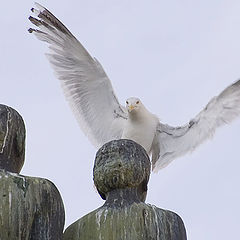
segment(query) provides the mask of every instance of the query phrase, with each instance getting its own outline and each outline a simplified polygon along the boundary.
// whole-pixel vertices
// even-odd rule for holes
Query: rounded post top
[[[17,111],[10,107],[5,105],[0,104],[0,168],[5,170],[11,172],[19,173],[23,165],[25,157],[25,127],[24,122],[21,116]]]
[[[106,199],[109,193],[117,189],[138,189],[139,198],[144,201],[145,199],[147,189],[147,184],[150,176],[151,164],[148,155],[143,147],[131,140],[124,139],[120,139],[109,142],[102,146],[98,151],[96,155],[93,173],[94,177],[94,183],[99,193],[103,199]],[[145,194],[145,196],[140,196]]]

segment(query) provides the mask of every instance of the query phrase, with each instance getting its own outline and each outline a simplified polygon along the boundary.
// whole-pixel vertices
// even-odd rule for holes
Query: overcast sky
[[[155,0],[142,1],[138,0],[92,0],[38,1],[50,10],[64,23],[89,51],[94,56],[101,62],[111,80],[117,96],[122,104],[129,96],[139,96],[150,111],[158,115],[163,122],[174,126],[184,124],[197,114],[208,102],[211,98],[240,77],[240,0],[204,0],[200,1],[174,0],[169,1]],[[96,150],[82,133],[64,97],[58,81],[55,77],[44,54],[47,50],[47,46],[26,31],[31,25],[28,19],[33,2],[29,0],[17,1],[1,1],[1,22],[0,55],[1,90],[0,103],[6,104],[18,110],[25,120],[27,131],[27,146],[26,159],[22,174],[47,178],[54,182],[61,194],[65,204],[66,216],[66,227],[74,221],[103,204],[93,186],[92,171]],[[188,239],[201,240],[218,240],[235,239],[239,236],[240,220],[239,161],[240,119],[218,130],[213,140],[205,143],[193,153],[176,160],[157,174],[152,174],[150,181],[147,202],[162,208],[174,211],[181,216],[187,229]]]

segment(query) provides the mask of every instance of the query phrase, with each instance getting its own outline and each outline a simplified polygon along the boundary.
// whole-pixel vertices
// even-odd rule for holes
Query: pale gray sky
[[[155,0],[144,1],[136,0],[91,0],[45,1],[38,1],[53,12],[69,28],[88,50],[92,56],[97,57],[104,67],[113,84],[116,93],[121,103],[131,96],[138,96],[151,111],[159,116],[162,121],[172,125],[184,124],[198,113],[211,98],[240,77],[240,2],[236,0],[169,1]],[[2,1],[1,6],[0,70],[1,76],[1,90],[0,102],[14,107],[24,117],[27,129],[27,148],[26,159],[22,174],[47,178],[54,182],[60,191],[65,204],[66,214],[66,226],[104,203],[93,188],[92,169],[96,150],[82,133],[65,100],[58,82],[44,55],[47,46],[26,31],[32,25],[27,21],[33,2],[29,0],[21,1]],[[219,129],[213,140],[204,144],[192,154],[178,159],[157,174],[153,174],[150,180],[147,202],[166,209],[173,210],[181,216],[187,229],[188,239],[201,240],[218,240],[235,239],[239,234],[240,197],[239,186],[240,181],[239,144],[240,119],[229,126]]]

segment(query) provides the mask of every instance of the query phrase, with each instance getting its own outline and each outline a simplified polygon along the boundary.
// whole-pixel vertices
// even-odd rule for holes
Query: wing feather
[[[115,95],[110,81],[99,62],[91,56],[76,38],[72,34],[50,11],[36,3],[36,8],[31,9],[37,18],[30,16],[29,19],[38,29],[29,28],[29,32],[34,33],[39,40],[47,42],[49,45],[50,52],[46,54],[57,76],[60,81],[66,97],[82,129],[96,147],[99,147],[106,142],[111,140],[120,138],[122,134],[124,123],[127,118],[126,109],[120,105]]]
[[[221,93],[216,97],[212,98],[205,108],[194,118],[187,124],[183,126],[179,127],[172,127],[166,124],[159,123],[158,129],[155,137],[153,143],[152,155],[153,157],[152,161],[154,170],[157,171],[162,168],[166,167],[172,160],[194,150],[197,147],[206,140],[212,138],[217,128],[221,126],[229,123],[233,120],[240,115],[240,80],[239,80],[228,87]]]

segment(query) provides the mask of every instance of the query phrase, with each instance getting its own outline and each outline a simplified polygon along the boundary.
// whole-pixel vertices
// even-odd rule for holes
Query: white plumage
[[[180,127],[172,127],[166,124],[161,123],[158,118],[147,110],[138,98],[129,98],[126,102],[126,107],[120,105],[115,95],[110,81],[101,65],[96,59],[92,58],[82,45],[60,21],[51,13],[45,8],[36,3],[36,8],[31,10],[38,18],[30,17],[28,19],[40,29],[34,29],[30,28],[28,32],[33,32],[39,39],[48,43],[50,50],[47,56],[58,78],[61,82],[64,92],[82,129],[96,147],[99,147],[110,140],[124,138],[131,139],[142,145],[152,157],[152,165],[154,170],[158,170],[166,166],[174,159],[187,153],[192,151],[203,142],[214,135],[216,128],[232,121],[240,114],[240,80],[232,84],[216,97],[215,96],[199,114],[185,125]]]
[[[130,98],[126,100],[126,105],[128,112],[128,117],[126,122],[125,120],[125,124],[123,127],[123,133],[121,137],[122,138],[126,139],[130,139],[138,143],[144,147],[148,154],[150,154],[152,149],[152,143],[155,136],[157,127],[159,123],[159,121],[157,117],[149,112],[144,106],[138,98]]]

